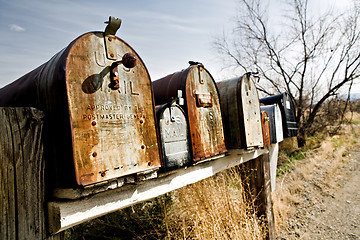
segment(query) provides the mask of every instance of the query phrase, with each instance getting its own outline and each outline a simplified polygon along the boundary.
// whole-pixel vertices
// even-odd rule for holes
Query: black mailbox
[[[279,107],[281,112],[283,125],[283,132],[284,138],[297,136],[297,130],[296,119],[294,102],[293,102],[288,93],[285,92],[280,94],[260,99],[260,103],[267,105],[278,104]]]

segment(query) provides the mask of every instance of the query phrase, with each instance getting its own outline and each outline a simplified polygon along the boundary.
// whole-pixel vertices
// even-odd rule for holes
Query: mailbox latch
[[[122,64],[122,65],[128,69],[133,68],[135,67],[137,63],[137,59],[135,54],[133,53],[125,53],[121,60],[113,62],[111,66],[110,67],[110,88],[114,90],[119,89],[119,78],[118,65]]]
[[[197,107],[212,107],[212,97],[210,93],[196,93],[196,97]]]

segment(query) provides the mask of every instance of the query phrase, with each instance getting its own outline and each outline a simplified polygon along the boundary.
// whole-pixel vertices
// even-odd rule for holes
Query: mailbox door
[[[280,108],[278,104],[274,104],[274,118],[276,133],[276,142],[280,142],[283,141],[284,137],[283,130],[283,122]]]
[[[269,146],[271,142],[270,137],[269,119],[268,115],[266,111],[264,111],[261,113],[261,117],[262,129],[263,139],[264,147],[265,147]]]
[[[241,113],[244,120],[244,125],[246,141],[246,148],[253,147],[257,146],[262,147],[263,145],[262,129],[261,124],[261,118],[260,105],[257,90],[254,83],[252,79],[252,74],[244,74],[241,80],[241,97],[242,111]]]
[[[202,65],[191,66],[186,81],[186,102],[192,148],[193,157],[194,161],[198,161],[207,158],[226,152],[220,105],[218,93],[215,83],[212,77],[205,69]]]
[[[161,143],[163,164],[165,171],[167,171],[189,165],[190,161],[190,156],[188,136],[188,127],[186,118],[184,113],[182,109],[177,105],[166,105],[160,108],[158,116],[160,137]]]
[[[109,60],[106,56],[103,32],[92,32],[84,35],[74,42],[69,52],[66,64],[66,86],[72,132],[72,140],[76,180],[79,185],[86,185],[126,175],[160,167],[159,147],[156,133],[154,111],[150,77],[144,64],[132,48],[123,41],[116,37],[112,39],[112,47],[116,50],[115,56],[119,61],[125,53],[134,53],[139,63],[133,68],[127,69],[122,65],[118,65],[119,87],[116,91],[110,88],[110,78],[109,67],[115,60]]]
[[[270,141],[272,143],[277,143],[277,127],[275,123],[275,104],[272,105],[262,106],[261,105],[261,110],[262,112],[266,112],[268,116],[269,120]]]

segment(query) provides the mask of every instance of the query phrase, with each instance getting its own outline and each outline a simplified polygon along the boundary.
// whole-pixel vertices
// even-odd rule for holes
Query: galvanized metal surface
[[[267,112],[269,118],[270,138],[271,143],[277,143],[283,141],[283,125],[281,113],[279,106],[276,104],[272,104],[274,105],[261,106],[261,111],[266,111],[266,114]]]
[[[81,36],[75,40],[65,49],[56,55],[48,62],[6,87],[0,90],[0,106],[31,106],[44,110],[47,116],[46,127],[48,141],[46,147],[51,154],[49,158],[51,168],[55,170],[56,186],[65,187],[80,185],[87,185],[151,169],[155,169],[161,167],[158,141],[155,125],[155,117],[150,77],[144,64],[134,50],[122,40],[116,37],[111,40],[111,44],[116,51],[115,61],[120,61],[127,52],[136,55],[137,65],[130,69],[122,65],[118,66],[119,87],[116,91],[110,88],[110,67],[114,61],[106,57],[105,41],[103,32],[91,32]]]
[[[269,119],[268,115],[266,111],[262,111],[261,114],[262,131],[263,139],[263,146],[266,147],[270,145],[271,143],[270,136]]]
[[[294,103],[290,97],[288,93],[285,92],[283,93],[265,98],[260,99],[260,102],[265,105],[278,104],[279,107],[282,115],[283,126],[283,130],[284,138],[297,136],[297,127],[296,118],[295,107]]]
[[[189,139],[188,130],[187,120],[183,111],[178,104],[166,104],[157,109],[158,124],[160,136],[160,141],[162,152],[163,166],[165,171],[176,169],[190,164],[191,160],[190,143]]]
[[[240,77],[218,82],[216,83],[219,90],[221,103],[221,108],[224,121],[225,136],[227,148],[231,149],[236,148],[242,148],[263,147],[263,142],[261,122],[261,117],[259,100],[257,90],[253,82],[253,76],[249,73],[248,73]]]
[[[153,82],[154,97],[156,105],[166,103],[171,99],[177,97],[177,90],[183,90],[185,101],[184,109],[188,119],[192,149],[192,157],[194,161],[198,161],[212,157],[226,152],[219,98],[217,89],[214,80],[208,71],[200,64],[195,64],[186,69],[167,76]]]

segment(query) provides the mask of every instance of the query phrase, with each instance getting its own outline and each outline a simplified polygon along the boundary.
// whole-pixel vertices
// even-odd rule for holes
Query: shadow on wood
[[[32,108],[0,108],[0,181],[0,239],[62,239],[62,234],[47,238],[45,211],[45,184],[44,175],[45,163],[43,155],[43,145],[42,138],[43,120],[44,114],[39,110]]]
[[[269,154],[263,154],[257,158],[250,161],[244,163],[242,167],[246,173],[243,177],[243,183],[246,189],[248,189],[250,199],[257,208],[259,217],[263,219],[267,226],[267,239],[275,239],[275,230],[274,221],[273,206],[271,196],[271,190],[270,167],[270,163]]]

